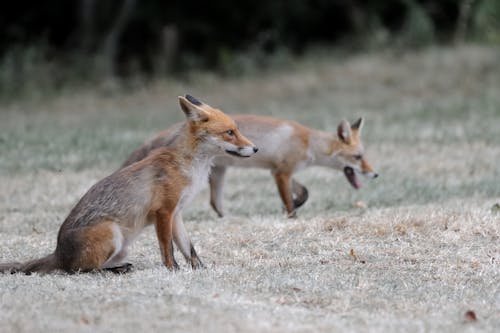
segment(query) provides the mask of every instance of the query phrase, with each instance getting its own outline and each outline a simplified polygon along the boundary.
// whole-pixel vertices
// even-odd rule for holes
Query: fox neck
[[[195,195],[207,184],[208,180],[208,176],[212,167],[213,157],[209,157],[196,155],[192,160],[190,166],[184,169],[184,173],[186,177],[190,180],[189,185],[183,190],[180,201],[178,205],[178,209],[181,210],[187,205],[191,202]]]
[[[332,157],[342,150],[341,145],[342,145],[338,138],[326,132],[316,130],[311,133],[310,142],[310,152],[313,157],[312,161],[312,165],[331,167],[335,167],[335,163]]]
[[[173,141],[170,145],[178,151],[180,158],[189,164],[203,164],[212,160],[218,152],[219,148],[209,143],[202,137],[196,135],[194,130],[189,127],[189,124],[185,123],[173,136]]]
[[[179,161],[183,166],[184,175],[189,179],[189,184],[183,191],[177,209],[179,212],[188,204],[207,182],[208,178],[213,162],[214,157],[217,152],[217,148],[205,141],[201,138],[194,136],[187,125],[186,125],[181,128],[172,144],[175,148],[177,150],[180,161]]]

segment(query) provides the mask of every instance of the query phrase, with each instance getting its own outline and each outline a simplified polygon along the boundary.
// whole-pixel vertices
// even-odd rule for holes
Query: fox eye
[[[359,161],[360,160],[362,159],[362,155],[360,154],[356,155],[353,156],[354,159]]]
[[[234,136],[235,134],[233,130],[230,130],[226,131],[226,135],[227,134],[230,136]]]

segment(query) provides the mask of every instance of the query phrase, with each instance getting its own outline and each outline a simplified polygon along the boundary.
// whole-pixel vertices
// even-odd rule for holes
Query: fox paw
[[[117,274],[124,274],[129,272],[132,270],[133,266],[131,263],[125,263],[119,266],[107,268],[104,270]]]
[[[177,271],[181,268],[180,267],[176,261],[174,260],[172,264],[165,264],[166,267],[171,271]]]
[[[204,264],[202,262],[198,257],[194,257],[196,258],[191,258],[191,263],[192,269],[201,269],[206,268]]]

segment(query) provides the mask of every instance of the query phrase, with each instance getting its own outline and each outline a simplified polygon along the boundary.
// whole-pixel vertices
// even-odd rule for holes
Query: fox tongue
[[[359,189],[361,186],[360,182],[359,182],[353,169],[354,168],[349,167],[345,167],[344,169],[344,173],[347,179],[350,183],[355,189]]]

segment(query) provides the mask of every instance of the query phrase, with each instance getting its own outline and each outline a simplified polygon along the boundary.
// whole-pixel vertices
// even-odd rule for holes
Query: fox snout
[[[233,131],[233,145],[228,147],[225,149],[227,153],[235,156],[242,157],[249,157],[258,152],[259,149],[248,139],[242,135],[240,131],[237,129]]]
[[[371,178],[376,178],[378,177],[378,173],[376,173],[371,165],[364,159],[361,162],[361,170],[364,176]]]
[[[258,148],[254,146],[253,147],[249,146],[244,146],[242,147],[238,147],[234,150],[230,149],[226,149],[226,152],[229,154],[240,157],[249,157],[251,156],[258,151]]]
[[[242,146],[240,147],[236,146],[235,149],[230,148],[226,149],[226,153],[227,153],[234,156],[243,157],[249,157],[259,151],[259,148],[258,148],[254,146]]]
[[[377,178],[378,174],[374,171],[371,165],[370,165],[363,157],[358,165],[346,165],[343,169],[345,175],[350,184],[356,189],[358,189],[361,187],[361,183],[358,178],[356,174],[358,173],[363,175],[369,178]]]

